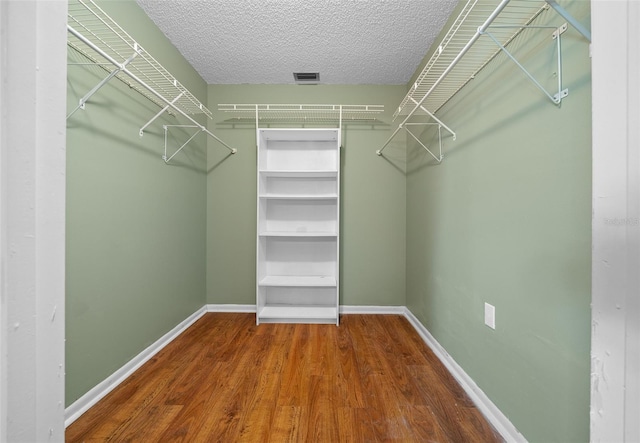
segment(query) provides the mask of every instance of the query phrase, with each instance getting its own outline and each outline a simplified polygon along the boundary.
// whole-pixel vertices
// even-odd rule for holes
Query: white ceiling
[[[319,72],[321,84],[403,84],[407,83],[443,26],[458,0],[136,0],[160,29],[209,84],[294,84],[293,72]]]

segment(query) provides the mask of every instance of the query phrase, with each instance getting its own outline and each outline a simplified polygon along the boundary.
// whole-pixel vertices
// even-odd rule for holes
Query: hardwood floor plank
[[[300,434],[302,437],[302,441],[327,442],[334,442],[339,440],[337,415],[331,403],[329,395],[330,389],[328,377],[317,375],[312,375],[309,380],[309,391],[308,402],[302,410],[307,412],[306,420],[303,420],[300,427]]]
[[[299,433],[301,409],[300,407],[290,406],[278,406],[274,412],[274,418],[270,430],[268,441],[275,443],[283,443],[296,442],[300,441]]]
[[[445,434],[437,420],[435,414],[426,406],[418,405],[416,406],[402,406],[402,413],[406,420],[408,428],[412,429],[415,441],[430,443],[455,443],[455,441],[448,438]]]
[[[147,442],[392,442],[501,442],[501,438],[486,421],[451,375],[402,316],[342,315],[341,325],[267,324],[256,326],[254,314],[209,313],[204,316],[68,428],[65,437],[70,442],[142,441]]]
[[[189,398],[185,398],[185,403],[183,407],[157,441],[178,442],[186,442],[195,441],[194,437],[199,431],[201,427],[205,425],[208,421],[202,419],[207,412],[211,395],[225,395],[226,384],[222,375],[231,370],[232,366],[227,362],[220,362],[213,365],[210,372],[203,382],[199,391]],[[221,415],[218,415],[215,420],[222,421]]]
[[[338,417],[338,426],[339,442],[344,443],[364,442],[371,443],[382,441],[377,437],[369,412],[364,408],[341,407],[337,409]]]
[[[365,408],[363,384],[360,371],[358,367],[358,360],[349,327],[343,326],[336,332],[336,348],[335,352],[337,361],[338,371],[336,371],[335,390],[338,404],[353,408]],[[347,320],[343,316],[343,322]]]
[[[142,441],[159,441],[160,437],[171,424],[177,415],[181,410],[183,406],[164,405],[160,406],[154,406],[147,408],[139,414],[125,426],[120,426],[117,431],[113,432],[108,436],[107,441],[122,442],[129,441],[133,442]]]
[[[152,402],[154,397],[161,394],[166,383],[166,378],[172,371],[162,370],[159,375],[160,380],[164,378],[165,382],[151,383],[143,383],[138,375],[130,377],[130,382],[119,392],[113,392],[82,416],[89,422],[84,429],[75,427],[67,431],[67,437],[75,441],[80,441],[93,435],[104,438],[119,434],[135,420],[138,414],[142,413]],[[122,397],[121,392],[126,392],[127,398]],[[74,434],[76,428],[80,432]],[[109,420],[104,420],[105,415]]]

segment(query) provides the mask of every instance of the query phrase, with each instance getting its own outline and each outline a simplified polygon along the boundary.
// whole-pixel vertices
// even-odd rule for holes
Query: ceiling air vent
[[[293,74],[295,82],[298,84],[316,84],[320,81],[319,77],[319,73],[305,72],[294,72]]]

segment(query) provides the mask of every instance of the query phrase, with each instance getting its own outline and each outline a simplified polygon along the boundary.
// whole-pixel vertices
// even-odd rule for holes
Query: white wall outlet
[[[484,319],[485,325],[486,325],[495,330],[495,308],[492,304],[485,303],[484,306]]]

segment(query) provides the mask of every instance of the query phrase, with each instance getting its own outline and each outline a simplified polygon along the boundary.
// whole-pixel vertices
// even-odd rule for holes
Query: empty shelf
[[[384,105],[331,105],[281,104],[218,104],[218,110],[234,115],[238,119],[254,119],[261,122],[292,122],[319,123],[345,121],[359,121],[366,122],[377,121],[377,115],[384,111]]]
[[[260,237],[338,237],[336,232],[310,231],[301,231],[297,232],[289,231],[265,231],[260,233]]]
[[[279,200],[333,200],[338,198],[337,194],[302,194],[298,195],[288,194],[265,194],[260,196],[260,198]]]
[[[219,142],[233,154],[237,152],[194,119],[193,114],[203,114],[212,119],[212,113],[189,91],[107,14],[91,0],[70,0],[68,6],[68,45],[88,60],[109,74],[80,99],[77,106],[67,116],[67,120],[79,109],[84,109],[88,100],[92,96],[113,78],[117,78],[162,109],[144,125],[140,129],[139,133],[141,137],[148,126],[166,111],[183,115],[192,125],[165,125],[165,153],[162,159],[167,163],[178,153],[200,132],[204,132]],[[167,150],[167,128],[178,126],[189,127],[199,129],[169,157]]]
[[[481,71],[492,60],[501,53],[513,61],[526,77],[556,105],[560,105],[562,99],[568,95],[568,89],[562,87],[561,34],[567,30],[567,23],[555,25],[537,23],[537,19],[551,5],[561,17],[572,23],[585,38],[589,39],[589,33],[553,0],[468,0],[441,42],[394,113],[394,119],[400,116],[405,116],[403,120],[377,153],[380,157],[382,152],[402,129],[439,162],[443,160],[440,129],[444,128],[456,139],[455,132],[435,116],[436,112]],[[554,74],[557,82],[557,92],[547,90],[506,48],[523,30],[529,28],[548,32],[549,40],[554,43],[556,55],[557,69]],[[409,125],[420,124],[408,121],[414,116],[428,116],[438,124],[439,151],[438,155],[434,154],[429,147],[424,145],[416,135],[409,130]]]
[[[454,23],[395,112],[394,117],[409,114],[421,100],[424,108],[435,113],[491,60],[501,51],[489,38],[477,39],[479,30],[484,24],[490,24],[492,33],[504,47],[510,42],[547,7],[545,1],[519,0],[503,1],[498,8],[496,0],[472,0],[467,2]]]
[[[314,178],[333,177],[337,177],[337,171],[335,170],[268,170],[260,170],[260,174],[266,177],[280,177],[303,178]]]
[[[327,276],[267,276],[259,282],[259,286],[293,287],[334,287],[338,285],[335,277]]]
[[[173,100],[173,106],[187,114],[204,114],[212,119],[212,113],[172,75],[146,51],[125,31],[91,0],[71,0],[68,6],[69,45],[106,71],[111,72],[115,66],[126,67],[117,73],[116,77],[147,98],[161,107],[166,107],[167,101],[159,99],[158,94],[169,100]],[[153,89],[159,94],[150,93],[149,88]]]
[[[292,322],[297,322],[314,321],[326,323],[335,323],[337,316],[337,307],[333,306],[329,307],[325,306],[289,306],[271,305],[266,306],[259,310],[258,315],[261,321],[267,322],[270,320],[276,320],[280,322],[284,320],[288,320]]]

